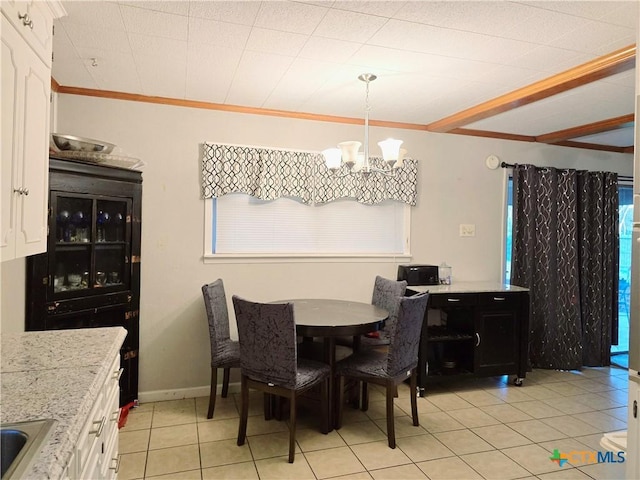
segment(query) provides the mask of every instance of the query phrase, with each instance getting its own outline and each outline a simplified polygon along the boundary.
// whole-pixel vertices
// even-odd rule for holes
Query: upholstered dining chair
[[[221,278],[211,283],[202,286],[203,297],[208,321],[211,351],[211,378],[210,397],[207,418],[211,419],[214,413],[217,392],[218,368],[223,368],[223,380],[221,396],[226,399],[228,391],[230,368],[240,368],[240,360],[239,343],[230,339],[228,310],[224,286]]]
[[[384,327],[377,332],[378,335],[368,336],[364,335],[361,339],[361,346],[370,346],[389,345],[390,341],[391,333],[394,330],[397,319],[399,307],[399,299],[405,295],[407,284],[406,280],[398,281],[391,280],[380,276],[376,276],[374,284],[372,299],[372,304],[389,311],[389,317],[385,320]]]
[[[321,383],[321,417],[323,424],[323,431],[327,431],[329,416],[328,384],[330,375],[329,365],[311,360],[299,358],[297,352],[296,332],[293,303],[272,304],[252,302],[234,295],[232,299],[234,307],[238,329],[240,348],[241,382],[241,411],[237,442],[239,446],[245,444],[249,404],[249,389],[253,388],[267,394],[287,398],[290,404],[289,435],[289,463],[293,463],[295,454],[296,410],[298,396],[316,385]]]
[[[385,345],[389,345],[390,333],[393,329],[396,322],[399,303],[399,298],[405,295],[407,284],[406,280],[400,281],[391,280],[378,275],[375,278],[371,304],[389,311],[389,316],[385,322],[383,328],[376,332],[370,335],[362,335],[360,338],[361,347],[371,347]],[[346,346],[353,347],[353,337],[338,337],[335,344]]]
[[[390,448],[396,448],[394,417],[394,398],[397,385],[410,377],[410,394],[413,425],[419,426],[416,395],[417,387],[417,375],[418,353],[422,326],[429,294],[425,292],[411,297],[402,297],[399,301],[397,320],[393,325],[390,331],[390,343],[386,352],[373,348],[365,348],[338,362],[336,366],[336,374],[340,380],[340,400],[338,410],[337,428],[341,427],[344,398],[344,381],[346,377],[364,382],[363,387],[362,409],[366,410],[368,402],[367,385],[371,383],[383,385],[386,389],[386,408],[388,444]]]

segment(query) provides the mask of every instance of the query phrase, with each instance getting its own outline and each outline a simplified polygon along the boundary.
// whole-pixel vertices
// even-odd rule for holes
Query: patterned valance
[[[220,197],[228,193],[244,193],[266,201],[284,197],[298,198],[303,204],[320,204],[343,198],[352,198],[363,204],[376,204],[386,200],[396,200],[412,205],[416,205],[417,189],[417,160],[405,159],[403,167],[396,170],[394,176],[388,176],[381,173],[372,173],[367,176],[358,174],[343,176],[347,168],[334,173],[327,168],[322,154],[310,152],[204,143],[203,148],[202,175],[202,194],[204,198]],[[371,166],[381,167],[382,160],[378,158],[370,158]]]

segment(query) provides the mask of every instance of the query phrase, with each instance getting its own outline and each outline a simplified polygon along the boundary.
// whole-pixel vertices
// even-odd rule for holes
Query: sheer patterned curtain
[[[393,177],[378,173],[372,173],[368,175],[346,175],[346,166],[336,173],[330,171],[326,166],[321,153],[272,149],[261,147],[237,146],[211,143],[204,143],[202,165],[202,198],[219,197],[228,193],[240,192],[265,200],[272,200],[283,197],[298,198],[303,204],[318,204],[330,202],[342,198],[352,198],[360,203],[372,205],[388,200],[399,201],[415,206],[417,198],[417,160],[405,158],[403,166],[395,171]],[[372,165],[382,167],[382,159],[371,158]]]
[[[511,283],[530,288],[530,359],[532,367],[562,369],[578,369],[582,366],[604,366],[610,364],[611,326],[617,323],[618,241],[618,215],[617,174],[608,172],[591,172],[550,168],[538,168],[532,165],[515,165],[513,173],[513,230]]]

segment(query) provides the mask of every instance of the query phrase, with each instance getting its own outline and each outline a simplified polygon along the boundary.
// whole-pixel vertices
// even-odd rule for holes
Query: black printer
[[[398,267],[397,280],[406,280],[408,286],[421,285],[435,285],[439,284],[438,266],[434,265],[423,265],[412,264],[408,265],[399,265]]]

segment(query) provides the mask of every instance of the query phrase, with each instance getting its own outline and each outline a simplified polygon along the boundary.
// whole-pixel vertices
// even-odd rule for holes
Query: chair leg
[[[396,447],[395,436],[394,413],[394,401],[395,385],[390,380],[386,387],[386,406],[387,426],[387,430],[388,444],[390,448],[395,449]]]
[[[362,411],[366,411],[368,410],[369,402],[368,390],[368,386],[367,382],[363,381],[362,384],[362,404],[361,409]]]
[[[211,376],[210,397],[208,411],[207,415],[207,419],[211,419],[213,417],[216,400],[217,382],[217,368],[212,366],[211,372]]]
[[[239,446],[244,445],[246,438],[247,422],[248,418],[249,402],[249,391],[247,383],[247,377],[241,374],[241,410],[238,433],[237,444]]]
[[[329,422],[330,422],[329,413],[329,387],[328,382],[330,381],[330,377],[327,377],[327,379],[321,383],[321,411],[322,409],[321,432],[324,434],[328,434],[330,429]],[[340,423],[342,418],[339,418]],[[336,428],[340,428],[337,425]]]
[[[360,382],[354,379],[349,380],[351,381],[345,383],[345,387],[349,393],[349,398],[348,396],[347,402],[352,408],[359,409],[360,407]]]
[[[284,418],[286,404],[285,397],[278,396],[276,395],[272,395],[274,403],[274,415],[277,421],[282,421]]]
[[[417,406],[417,369],[413,369],[411,373],[410,384],[411,408],[412,412],[413,426],[419,426],[419,422]]]
[[[229,382],[230,372],[230,368],[228,367],[223,369],[223,383],[221,397],[223,398],[227,398],[228,392]]]
[[[295,451],[295,445],[296,423],[296,395],[294,391],[292,391],[290,397],[290,429],[289,450],[289,454],[288,463],[294,463]]]
[[[263,393],[264,409],[264,417],[265,421],[271,420],[273,417],[273,396],[267,393]]]
[[[336,417],[335,428],[336,430],[341,428],[342,424],[343,417],[344,387],[345,383],[345,379],[343,376],[339,376],[338,379],[339,400],[337,410],[335,413]]]

